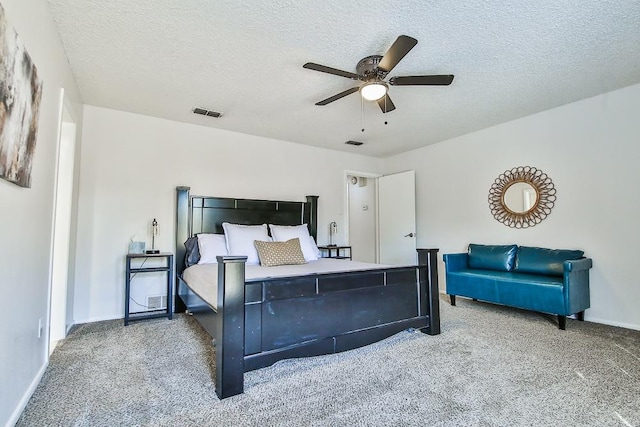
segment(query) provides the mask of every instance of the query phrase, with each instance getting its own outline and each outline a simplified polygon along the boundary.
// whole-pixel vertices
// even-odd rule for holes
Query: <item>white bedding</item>
[[[302,265],[289,265],[269,267],[263,267],[259,265],[245,265],[245,281],[280,277],[301,276],[322,273],[371,270],[388,268],[392,266],[337,259],[322,258]],[[210,264],[197,264],[184,269],[183,278],[192,290],[212,307],[217,308],[217,263]]]

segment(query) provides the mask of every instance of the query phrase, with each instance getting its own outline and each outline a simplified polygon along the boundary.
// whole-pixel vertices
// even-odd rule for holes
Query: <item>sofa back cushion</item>
[[[559,276],[563,276],[563,265],[564,261],[583,258],[584,252],[579,250],[549,249],[534,247],[521,246],[518,250],[516,261],[515,270],[517,272]]]
[[[517,245],[489,245],[469,244],[468,251],[468,266],[471,268],[486,269],[502,271],[512,271],[514,267],[517,250]]]

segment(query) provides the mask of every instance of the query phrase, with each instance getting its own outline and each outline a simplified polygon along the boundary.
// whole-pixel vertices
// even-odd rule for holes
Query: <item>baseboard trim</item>
[[[620,327],[633,330],[639,330],[640,332],[640,325],[636,325],[622,322],[618,322],[605,319],[598,318],[594,318],[585,316],[585,321],[587,321],[595,323],[603,324],[611,326]]]
[[[113,320],[124,319],[124,315],[114,315],[116,316],[111,315],[111,316],[98,317],[94,317],[85,319],[75,320],[74,318],[75,321],[73,326],[81,325],[81,324],[98,322],[102,321]]]
[[[17,406],[8,421],[5,427],[10,427],[15,426],[22,413],[26,407],[30,399],[35,391],[41,380],[48,366],[48,359],[40,369],[31,383],[29,387],[19,402]]]

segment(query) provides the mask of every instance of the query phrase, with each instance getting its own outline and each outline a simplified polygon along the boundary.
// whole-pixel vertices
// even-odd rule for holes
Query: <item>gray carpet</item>
[[[443,332],[438,336],[428,336],[418,332],[404,332],[367,347],[335,355],[282,361],[271,367],[245,374],[245,393],[220,402],[215,396],[212,376],[213,352],[206,335],[193,318],[180,314],[173,320],[152,320],[123,327],[120,320],[81,325],[54,351],[43,379],[19,421],[18,426],[105,426],[128,425],[159,426],[475,426],[640,426],[640,332],[569,320],[566,331],[557,330],[554,317],[461,299],[456,308],[441,300]]]

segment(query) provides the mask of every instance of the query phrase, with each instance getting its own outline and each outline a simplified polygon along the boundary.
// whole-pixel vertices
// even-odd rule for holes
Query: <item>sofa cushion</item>
[[[533,285],[546,286],[563,287],[563,279],[557,276],[541,275],[537,274],[512,272],[488,271],[482,271],[475,269],[463,269],[455,272],[449,273],[450,276],[461,277],[470,279],[474,279],[477,286],[485,285],[488,281],[495,282],[503,282],[516,283],[522,285],[530,284]]]
[[[468,249],[468,266],[472,268],[485,269],[501,271],[510,271],[514,268],[514,264],[517,251],[517,245],[489,245],[469,244]]]
[[[515,272],[559,276],[563,276],[563,265],[564,261],[583,258],[584,252],[579,250],[551,249],[521,246],[518,250],[515,268]]]

